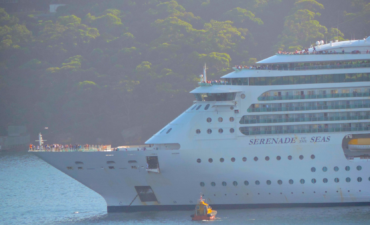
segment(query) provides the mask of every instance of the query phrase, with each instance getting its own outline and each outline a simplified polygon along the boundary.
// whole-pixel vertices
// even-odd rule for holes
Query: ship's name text
[[[329,142],[330,140],[330,136],[314,136],[307,140],[306,137],[299,137],[301,138],[296,137],[278,138],[270,138],[252,139],[250,140],[249,145],[257,145],[276,144],[285,144],[304,143],[308,143]]]

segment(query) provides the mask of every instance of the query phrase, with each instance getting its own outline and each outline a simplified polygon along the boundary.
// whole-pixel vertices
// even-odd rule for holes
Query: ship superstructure
[[[158,210],[192,209],[200,192],[214,208],[234,208],[251,206],[300,205],[370,204],[370,161],[370,149],[366,148],[370,135],[370,37],[364,40],[322,43],[303,51],[292,54],[280,53],[258,62],[256,67],[248,68],[237,66],[234,71],[222,77],[222,82],[209,82],[204,78],[199,87],[190,92],[196,97],[193,105],[149,139],[144,146],[119,146],[116,151],[79,151],[69,152],[33,151],[42,159],[103,196],[107,203],[108,212]],[[352,146],[361,143],[361,147]]]

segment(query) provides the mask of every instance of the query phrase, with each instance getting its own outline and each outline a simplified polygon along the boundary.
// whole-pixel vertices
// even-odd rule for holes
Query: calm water
[[[232,210],[219,210],[217,221],[190,222],[191,211],[130,213],[106,214],[106,204],[103,198],[97,194],[66,175],[60,172],[35,156],[29,153],[0,153],[0,224],[181,224],[195,224],[199,223],[228,224],[344,224],[370,224],[370,207],[291,208],[254,209]]]

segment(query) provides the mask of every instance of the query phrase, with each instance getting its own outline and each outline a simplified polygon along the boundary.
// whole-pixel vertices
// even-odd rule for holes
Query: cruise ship
[[[59,170],[101,195],[106,200],[108,212],[122,212],[193,209],[200,194],[216,209],[227,209],[251,207],[361,205],[370,205],[370,37],[361,40],[318,42],[306,50],[293,53],[280,52],[259,62],[253,67],[235,66],[232,72],[221,77],[221,81],[208,81],[205,73],[198,87],[190,92],[195,98],[193,104],[179,116],[155,134],[141,146],[121,146],[114,148],[99,149],[93,148],[74,150],[30,150],[36,155]]]

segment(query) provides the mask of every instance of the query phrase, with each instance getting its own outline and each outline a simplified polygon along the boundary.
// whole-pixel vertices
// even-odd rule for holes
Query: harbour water
[[[190,217],[191,211],[159,212],[120,213],[106,214],[106,204],[103,198],[91,190],[46,163],[30,153],[10,152],[0,152],[0,224],[113,224],[193,224],[199,222],[192,222]],[[205,223],[224,224],[324,224],[370,224],[370,207],[366,206],[359,207],[313,207],[291,208],[246,209],[234,210],[218,210],[217,220]]]

